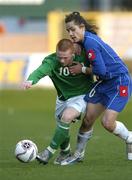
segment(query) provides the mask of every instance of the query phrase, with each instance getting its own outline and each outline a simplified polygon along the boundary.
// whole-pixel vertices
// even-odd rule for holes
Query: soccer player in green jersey
[[[70,136],[69,133],[70,123],[79,117],[83,113],[84,113],[86,108],[86,104],[83,98],[85,94],[89,92],[93,83],[93,79],[91,75],[86,75],[85,70],[89,66],[88,61],[86,62],[85,58],[85,54],[81,53],[81,55],[76,55],[74,50],[74,45],[71,40],[67,39],[63,39],[58,42],[56,48],[56,52],[46,57],[38,68],[30,74],[27,80],[23,84],[23,89],[27,89],[38,82],[42,78],[47,75],[50,77],[57,91],[56,110],[55,115],[57,120],[57,124],[55,132],[53,137],[48,147],[43,151],[37,155],[37,160],[43,163],[43,164],[47,164],[49,160],[53,155],[58,148],[60,147],[61,150],[59,156],[55,159],[55,164],[60,164],[63,159],[70,155],[70,145],[69,140]],[[83,71],[79,74],[75,74],[71,73],[73,64],[79,64]]]

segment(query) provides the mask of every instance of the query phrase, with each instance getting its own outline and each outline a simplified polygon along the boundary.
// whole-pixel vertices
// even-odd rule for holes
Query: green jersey
[[[91,90],[91,87],[93,83],[93,79],[92,76],[88,75],[86,75],[82,73],[75,75],[70,74],[69,67],[67,66],[62,67],[56,55],[56,53],[53,53],[45,58],[42,62],[42,64],[34,71],[29,75],[28,80],[30,80],[35,84],[43,77],[48,75],[51,79],[57,91],[57,94],[60,100],[66,100],[72,97],[80,95],[85,94]],[[89,61],[86,62],[86,60],[85,56],[81,56],[75,55],[74,59],[73,60],[73,66],[75,61],[76,62],[84,63],[86,67],[90,65],[88,64],[87,65],[85,64]]]

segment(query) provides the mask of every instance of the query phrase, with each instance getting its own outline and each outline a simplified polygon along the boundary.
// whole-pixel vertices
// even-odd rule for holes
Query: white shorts
[[[65,101],[59,100],[57,97],[56,102],[56,107],[55,118],[60,120],[63,112],[66,108],[71,107],[76,109],[80,114],[85,112],[86,110],[86,104],[87,104],[84,100],[84,96],[86,95],[78,95],[80,96],[76,96],[68,99],[68,100]]]

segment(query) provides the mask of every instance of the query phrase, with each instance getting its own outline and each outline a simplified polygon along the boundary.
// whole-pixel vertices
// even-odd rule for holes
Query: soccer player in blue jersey
[[[86,115],[83,121],[79,131],[78,136],[77,147],[74,156],[67,159],[62,162],[62,165],[66,165],[71,164],[80,160],[80,154],[84,155],[86,143],[91,137],[93,129],[93,125],[96,119],[104,112],[102,120],[102,124],[105,129],[124,140],[127,145],[128,149],[128,159],[132,161],[132,131],[131,133],[121,121],[117,121],[117,117],[120,112],[125,108],[125,106],[130,98],[132,91],[132,80],[129,74],[128,69],[124,63],[121,59],[112,48],[103,41],[97,34],[97,27],[90,24],[81,16],[79,12],[74,12],[68,15],[67,15],[65,19],[66,29],[70,36],[73,42],[79,43],[83,46],[85,50],[87,55],[87,59],[90,63],[92,68],[85,68],[84,70],[89,74],[94,73],[92,74],[96,75],[98,80],[89,94],[86,95],[84,99],[87,103],[87,110]],[[73,73],[77,73],[73,66],[71,70]]]

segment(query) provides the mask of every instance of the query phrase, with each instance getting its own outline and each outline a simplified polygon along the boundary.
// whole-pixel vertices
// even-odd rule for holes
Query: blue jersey
[[[122,74],[128,73],[128,68],[112,48],[103,41],[96,35],[90,32],[85,31],[87,32],[85,32],[84,40],[82,44],[84,48],[86,51],[87,57],[91,64],[93,68],[93,74],[94,74],[100,77],[100,79],[105,80],[111,79],[115,77],[119,76]]]
[[[85,32],[85,34],[83,44],[84,49],[86,50],[87,58],[92,66],[93,70],[93,74],[97,75],[102,81],[95,82],[95,86],[93,88],[90,93],[87,94],[84,98],[86,102],[89,102],[94,104],[98,103],[102,104],[105,108],[115,110],[113,111],[121,112],[124,108],[130,97],[132,92],[132,80],[129,74],[128,73],[128,69],[124,63],[111,47],[101,40],[98,36],[94,34],[89,32]]]

